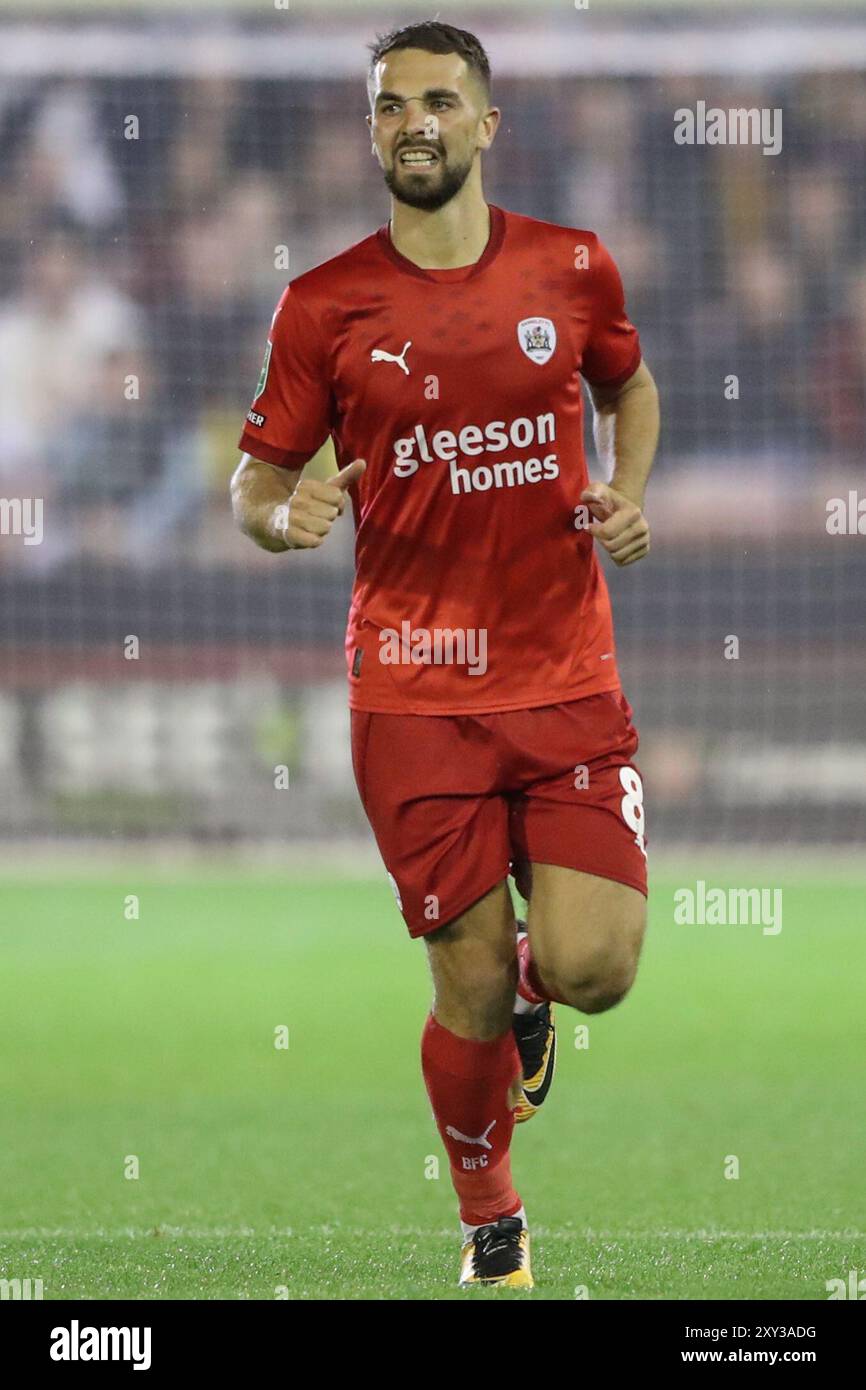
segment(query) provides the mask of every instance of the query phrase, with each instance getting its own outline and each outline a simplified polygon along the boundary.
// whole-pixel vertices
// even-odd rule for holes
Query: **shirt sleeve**
[[[237,446],[252,456],[282,467],[299,468],[318,451],[330,434],[332,399],[327,356],[319,326],[289,284],[275,309],[255,394]]]
[[[605,246],[598,240],[592,257],[590,273],[594,275],[590,329],[583,353],[581,371],[586,380],[594,385],[617,386],[628,380],[641,364],[641,348],[637,330],[626,314],[623,286],[616,264]]]

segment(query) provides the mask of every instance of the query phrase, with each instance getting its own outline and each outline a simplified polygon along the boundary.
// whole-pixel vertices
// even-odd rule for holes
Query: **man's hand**
[[[650,549],[650,533],[648,524],[639,506],[604,482],[593,482],[581,493],[581,501],[587,504],[594,520],[586,529],[604,548],[618,566],[625,566],[644,557]]]
[[[356,459],[347,465],[330,480],[301,479],[286,504],[281,504],[274,510],[273,531],[285,542],[287,549],[316,548],[322,544],[338,515],[342,514],[346,501],[347,491],[365,471],[366,463],[364,459]]]

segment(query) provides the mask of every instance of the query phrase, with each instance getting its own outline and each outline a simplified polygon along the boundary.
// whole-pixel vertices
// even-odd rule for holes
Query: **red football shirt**
[[[346,640],[351,706],[364,711],[429,714],[482,713],[543,706],[613,689],[619,685],[608,591],[579,498],[589,479],[584,455],[581,374],[591,383],[617,385],[631,377],[642,359],[637,332],[626,316],[621,281],[611,256],[593,233],[540,221],[490,206],[491,230],[485,251],[475,264],[454,270],[423,270],[396,251],[387,226],[290,283],[278,303],[257,392],[240,440],[240,449],[277,466],[299,467],[332,435],[339,467],[362,456],[368,469],[351,491],[356,525],[356,572]]]

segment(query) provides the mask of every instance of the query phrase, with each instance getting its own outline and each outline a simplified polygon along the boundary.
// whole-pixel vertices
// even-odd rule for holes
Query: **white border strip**
[[[10,78],[61,76],[216,76],[293,79],[363,77],[371,31],[369,26],[323,34],[301,26],[281,34],[271,26],[255,30],[208,19],[171,27],[161,21],[142,27],[100,24],[73,26],[55,22],[0,25],[0,75]],[[740,15],[724,26],[676,26],[657,32],[633,29],[626,18],[622,26],[603,32],[581,31],[581,12],[575,12],[573,28],[561,22],[508,30],[491,36],[488,47],[495,76],[627,75],[762,74],[866,69],[866,23],[809,22],[744,24]]]
[[[38,1240],[121,1240],[152,1239],[157,1232],[166,1240],[181,1239],[209,1240],[218,1239],[280,1239],[320,1237],[336,1237],[344,1239],[369,1239],[371,1235],[405,1238],[435,1238],[455,1240],[455,1228],[383,1225],[372,1221],[369,1226],[316,1224],[304,1227],[198,1227],[163,1225],[135,1227],[98,1227],[86,1230],[73,1227],[11,1229],[0,1232],[1,1241]],[[813,1230],[741,1231],[702,1229],[694,1230],[669,1229],[608,1231],[591,1228],[554,1228],[532,1226],[533,1237],[545,1240],[622,1242],[663,1240],[667,1241],[711,1243],[715,1241],[863,1241],[866,1233],[852,1229],[832,1230]]]

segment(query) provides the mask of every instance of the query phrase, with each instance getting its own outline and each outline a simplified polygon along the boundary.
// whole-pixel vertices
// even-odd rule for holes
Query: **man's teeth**
[[[424,164],[435,162],[436,155],[428,151],[407,151],[400,154],[401,162],[407,163]]]

